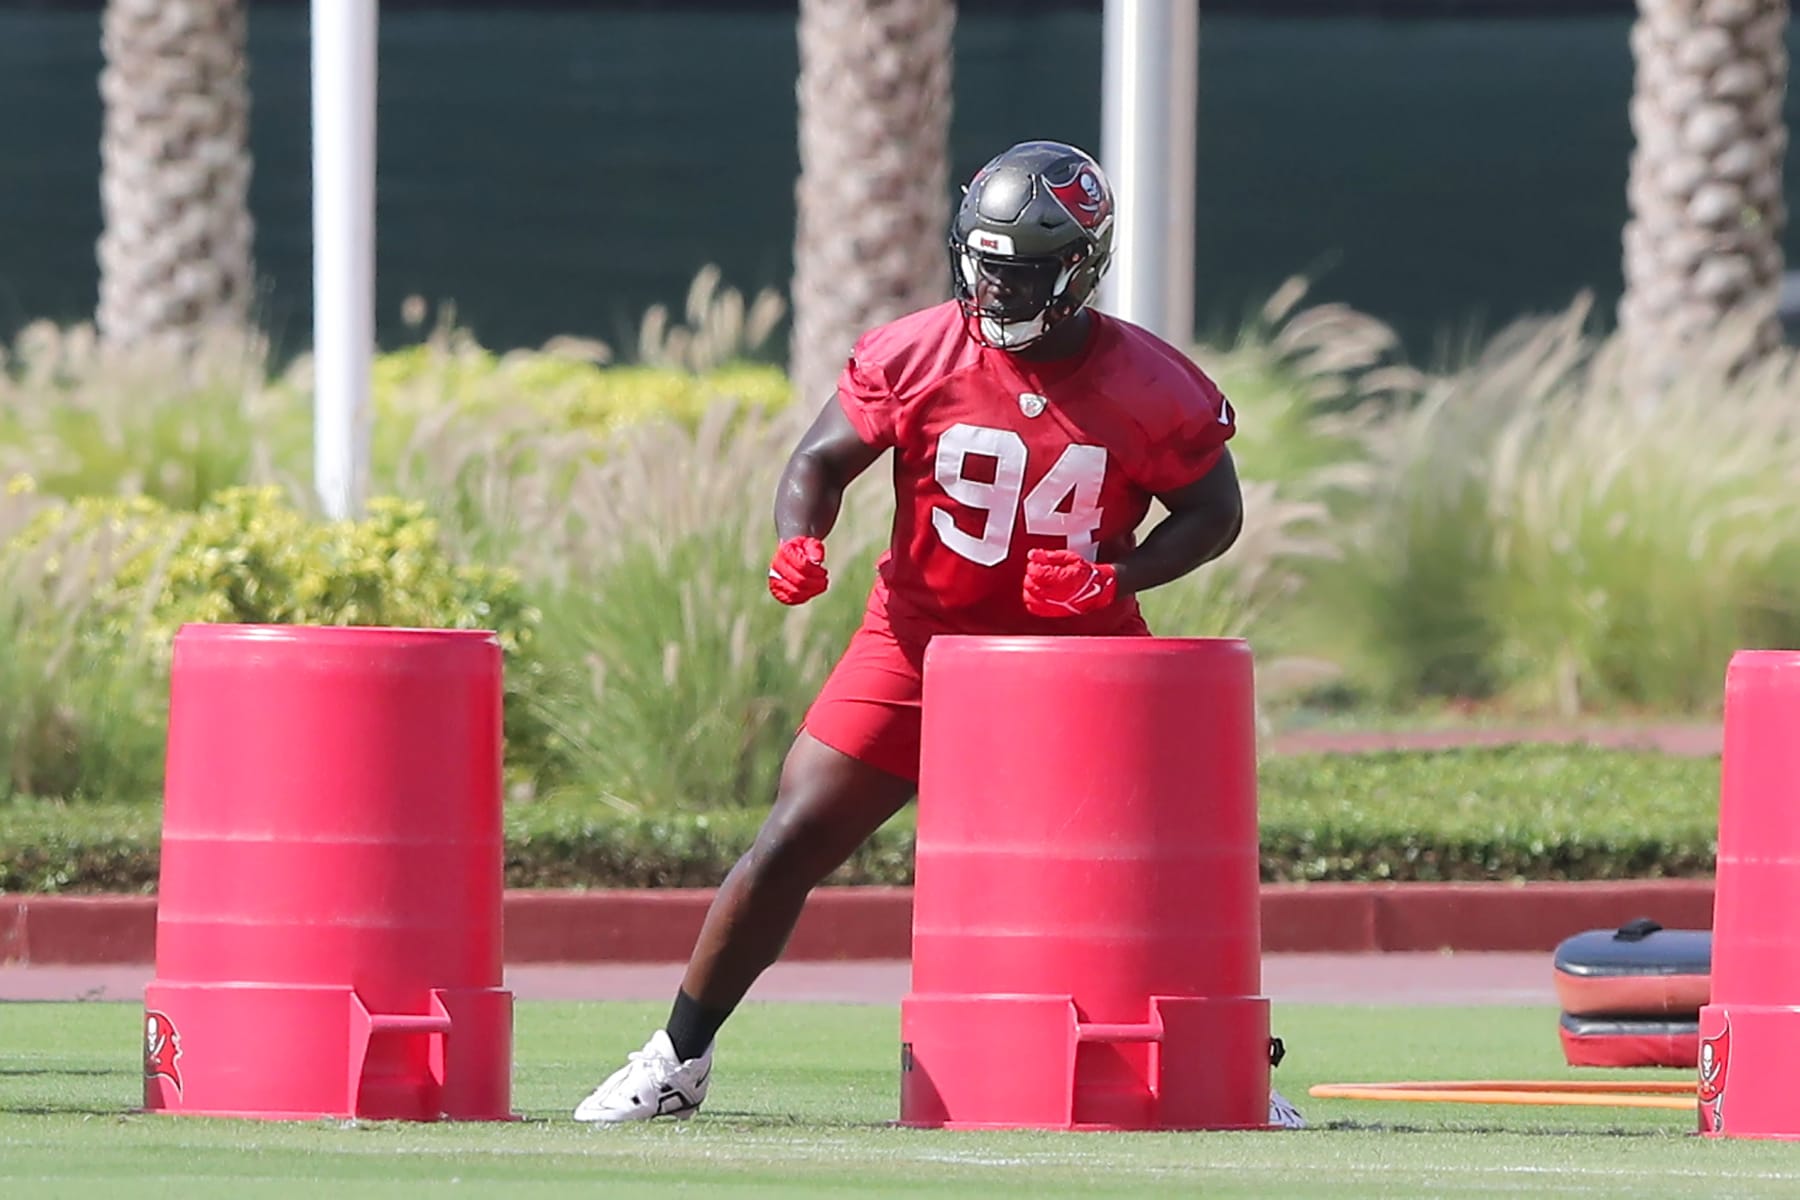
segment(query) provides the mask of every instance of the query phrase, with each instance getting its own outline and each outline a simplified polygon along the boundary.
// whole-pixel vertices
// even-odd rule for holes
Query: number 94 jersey
[[[1086,345],[1072,358],[1038,363],[983,346],[967,335],[958,305],[949,301],[876,328],[861,337],[838,383],[838,402],[865,443],[894,450],[895,525],[871,603],[885,607],[897,633],[1106,634],[1141,625],[1136,602],[1128,599],[1085,617],[1039,618],[1026,613],[1021,593],[1027,553],[1034,548],[1067,548],[1096,561],[1115,561],[1130,549],[1152,498],[1201,479],[1217,462],[1234,430],[1234,413],[1216,385],[1184,355],[1154,335],[1123,320],[1092,311]]]

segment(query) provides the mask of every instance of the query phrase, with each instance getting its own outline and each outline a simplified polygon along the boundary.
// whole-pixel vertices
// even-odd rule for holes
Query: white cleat
[[[1271,1087],[1269,1095],[1269,1125],[1284,1129],[1301,1129],[1306,1127],[1306,1122],[1298,1110],[1277,1091]]]
[[[632,1052],[626,1065],[613,1074],[576,1107],[572,1116],[577,1122],[607,1124],[665,1118],[686,1119],[696,1112],[706,1097],[712,1066],[712,1047],[694,1059],[679,1060],[665,1030],[658,1030],[640,1051]]]

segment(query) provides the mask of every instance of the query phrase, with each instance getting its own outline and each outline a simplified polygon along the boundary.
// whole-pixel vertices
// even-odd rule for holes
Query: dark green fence
[[[793,10],[777,6],[741,10],[558,6],[505,10],[384,8],[381,59],[378,312],[384,339],[399,338],[399,302],[410,293],[451,301],[483,339],[497,345],[535,343],[558,331],[616,337],[654,301],[678,301],[697,268],[715,260],[737,287],[785,286],[790,267],[795,169]],[[1371,16],[1262,19],[1233,10],[1203,20],[1198,315],[1206,325],[1228,324],[1293,271],[1316,273],[1318,296],[1344,299],[1397,323],[1421,357],[1442,337],[1565,303],[1581,287],[1616,296],[1628,152],[1629,12],[1497,20],[1386,20]],[[81,318],[92,310],[96,281],[99,14],[93,9],[0,9],[0,336],[32,317]],[[1099,6],[964,6],[956,40],[955,172],[964,176],[997,147],[1026,136],[1055,136],[1098,148]],[[310,317],[307,11],[303,5],[251,3],[256,215],[262,317],[286,351],[305,345]]]

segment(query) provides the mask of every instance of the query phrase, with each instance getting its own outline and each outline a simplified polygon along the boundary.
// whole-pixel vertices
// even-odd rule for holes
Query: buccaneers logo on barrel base
[[[1698,1089],[1700,1130],[1704,1133],[1724,1133],[1723,1101],[1729,1063],[1731,1033],[1728,1014],[1722,1014],[1724,1022],[1721,1032],[1713,1037],[1703,1039],[1699,1046],[1698,1065],[1699,1076]]]
[[[173,1085],[178,1097],[183,1089],[178,1060],[181,1055],[180,1036],[170,1018],[160,1011],[150,1010],[146,1014],[144,1054],[144,1074],[147,1081],[159,1077],[168,1079]]]

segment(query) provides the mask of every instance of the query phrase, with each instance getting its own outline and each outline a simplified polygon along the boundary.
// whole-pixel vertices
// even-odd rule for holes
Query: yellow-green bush
[[[373,370],[372,398],[378,415],[412,417],[448,405],[476,414],[525,407],[553,426],[602,433],[651,417],[667,417],[690,424],[721,401],[731,401],[748,410],[772,411],[786,406],[791,392],[786,376],[777,366],[735,362],[698,373],[656,366],[605,365],[592,358],[552,349],[495,354],[459,331],[377,357]]]
[[[542,670],[534,653],[539,613],[527,603],[517,573],[509,568],[457,562],[447,554],[423,504],[376,498],[361,521],[319,522],[287,504],[277,488],[222,491],[193,513],[176,511],[143,497],[91,498],[45,506],[0,549],[0,563],[34,559],[45,591],[71,582],[57,577],[79,561],[58,547],[105,545],[107,568],[85,578],[88,617],[79,637],[84,657],[147,662],[155,667],[145,685],[160,692],[175,631],[185,622],[246,623],[493,629],[507,652],[507,688],[515,696],[529,690]],[[523,703],[508,703],[509,763],[516,775],[536,775],[555,752],[549,732]]]
[[[528,646],[537,615],[520,598],[517,575],[508,569],[450,562],[438,544],[436,526],[421,504],[378,498],[369,503],[369,515],[358,521],[320,522],[287,505],[278,488],[236,488],[220,492],[193,513],[176,512],[146,498],[84,498],[67,507],[47,508],[12,541],[18,549],[68,530],[112,529],[125,553],[117,574],[105,585],[132,599],[114,615],[120,621],[134,608],[143,615],[143,637],[166,640],[185,622],[408,626],[495,629],[509,650]]]
[[[653,367],[611,367],[598,372],[593,386],[568,394],[566,407],[554,414],[576,428],[609,429],[662,415],[691,425],[718,403],[733,402],[745,410],[777,411],[789,402],[791,387],[784,373],[773,366],[743,363],[695,375]]]
[[[653,419],[665,419],[691,429],[709,412],[722,409],[744,416],[780,411],[790,402],[790,385],[779,367],[739,361],[698,371],[666,366],[604,365],[604,349],[596,346],[588,356],[555,344],[542,350],[495,353],[480,346],[464,331],[450,329],[419,344],[379,356],[373,365],[371,475],[375,489],[406,496],[427,495],[457,534],[480,521],[472,510],[484,506],[483,486],[469,478],[446,480],[441,461],[451,445],[460,460],[473,453],[476,478],[492,473],[480,466],[505,461],[507,474],[549,472],[545,484],[567,483],[566,467],[608,454],[614,434]],[[304,360],[288,380],[288,390],[301,394],[310,389]]]
[[[213,331],[197,345],[110,346],[88,325],[37,321],[0,349],[0,479],[29,473],[42,493],[68,498],[144,494],[176,508],[194,510],[223,488],[279,483],[294,489],[312,474],[313,362],[304,355],[275,378],[266,338],[254,329]],[[780,409],[788,404],[790,388],[780,368],[755,361],[785,308],[772,292],[747,302],[709,267],[696,276],[687,304],[687,325],[674,325],[661,307],[647,316],[635,347],[639,365],[619,366],[609,345],[562,336],[537,349],[495,353],[448,320],[411,345],[377,356],[373,366],[372,479],[377,490],[394,488],[406,453],[453,421],[506,443],[518,428],[564,434],[581,454],[602,453],[606,435],[647,418],[668,418],[690,426],[718,404],[745,414]]]
[[[721,404],[746,413],[785,409],[792,393],[783,370],[758,360],[787,310],[780,294],[767,288],[750,299],[725,284],[719,267],[708,264],[692,279],[679,322],[663,304],[648,309],[635,336],[635,366],[613,365],[617,356],[607,343],[580,337],[556,337],[539,349],[495,353],[482,347],[468,330],[456,327],[453,310],[445,308],[420,343],[379,357],[373,369],[373,398],[377,412],[392,419],[414,417],[452,407],[477,416],[525,410],[542,418],[550,430],[604,434],[652,417],[670,418],[690,427]],[[417,296],[406,303],[408,322],[423,328],[429,307]]]

